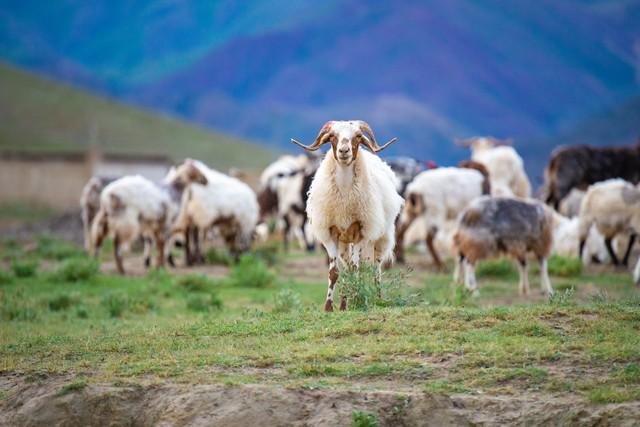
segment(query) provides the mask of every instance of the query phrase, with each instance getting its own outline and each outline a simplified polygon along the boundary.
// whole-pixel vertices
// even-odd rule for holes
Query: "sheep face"
[[[364,145],[376,154],[397,140],[394,138],[382,146],[379,146],[370,127],[366,122],[359,120],[354,121],[329,121],[322,127],[314,143],[308,146],[304,145],[292,138],[292,142],[300,146],[309,151],[314,151],[318,149],[325,143],[331,143],[334,158],[338,164],[345,166],[349,166],[356,160],[360,144]]]

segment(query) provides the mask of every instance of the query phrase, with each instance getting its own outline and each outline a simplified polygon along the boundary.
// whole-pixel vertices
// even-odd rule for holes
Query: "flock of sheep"
[[[243,181],[211,169],[201,162],[189,159],[172,168],[160,185],[137,175],[111,180],[95,177],[86,184],[81,199],[86,249],[96,255],[105,237],[112,235],[115,261],[119,272],[124,273],[121,251],[137,239],[144,241],[146,266],[150,265],[151,248],[155,245],[158,265],[175,265],[170,248],[182,245],[187,266],[202,261],[201,240],[212,233],[222,239],[234,257],[249,249],[253,241],[268,238],[270,221],[283,230],[285,248],[292,237],[310,251],[319,241],[328,256],[328,287],[325,310],[332,311],[335,287],[341,271],[358,267],[362,261],[375,264],[377,271],[375,282],[379,283],[383,266],[395,259],[404,263],[404,247],[417,242],[424,243],[436,267],[443,268],[442,255],[456,258],[455,280],[462,280],[469,291],[478,292],[473,266],[483,258],[506,255],[516,259],[520,274],[520,292],[526,294],[529,290],[527,267],[531,254],[540,262],[541,289],[550,296],[553,292],[547,271],[547,260],[552,253],[581,257],[584,263],[606,261],[627,266],[640,221],[640,145],[609,148],[578,146],[561,148],[553,152],[538,199],[534,199],[521,157],[510,144],[486,136],[458,142],[471,149],[471,158],[455,167],[428,168],[413,159],[403,158],[384,161],[376,155],[396,140],[379,145],[369,125],[363,121],[328,121],[310,145],[291,140],[311,154],[281,157],[262,172],[257,194]],[[312,154],[326,144],[332,145],[323,158]],[[633,272],[637,285],[640,281],[640,261]],[[339,309],[345,309],[347,301],[342,297]]]

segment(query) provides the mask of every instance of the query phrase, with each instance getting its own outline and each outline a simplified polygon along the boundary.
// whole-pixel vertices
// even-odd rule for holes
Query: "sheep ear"
[[[124,204],[122,200],[118,195],[114,194],[110,194],[110,203],[112,211],[118,211],[124,208]]]
[[[189,165],[191,166],[189,170],[188,175],[190,182],[194,182],[205,186],[208,184],[208,180],[203,173],[199,170],[193,165]]]

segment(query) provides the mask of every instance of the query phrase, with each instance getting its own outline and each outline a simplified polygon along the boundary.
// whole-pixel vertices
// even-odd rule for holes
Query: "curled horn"
[[[362,133],[366,136],[364,139],[366,141],[365,144],[372,152],[377,153],[383,150],[397,140],[395,137],[383,145],[379,146],[369,125],[369,124],[363,121],[359,121],[359,127]]]
[[[310,145],[305,145],[295,139],[291,138],[291,142],[303,148],[308,151],[316,151],[325,143],[329,141],[331,128],[333,121],[328,121],[330,122],[325,123],[321,129],[314,142]]]

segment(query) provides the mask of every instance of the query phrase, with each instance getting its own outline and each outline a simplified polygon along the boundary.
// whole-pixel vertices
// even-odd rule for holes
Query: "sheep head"
[[[317,151],[324,143],[331,143],[334,157],[338,163],[346,166],[351,164],[357,157],[359,146],[363,145],[374,153],[379,153],[398,139],[394,138],[382,146],[379,146],[370,127],[366,122],[359,120],[352,121],[329,121],[322,127],[315,140],[311,145],[305,145],[294,139],[290,141],[308,151]]]
[[[498,146],[511,145],[514,143],[510,140],[500,140],[491,136],[487,136],[485,137],[474,137],[462,140],[455,140],[454,143],[459,146],[467,148],[471,148],[472,152],[477,152],[491,149]]]
[[[192,183],[197,183],[203,185],[207,185],[208,181],[204,173],[200,170],[192,159],[188,159],[181,164],[172,168],[166,179],[170,179],[170,182],[184,187]]]

